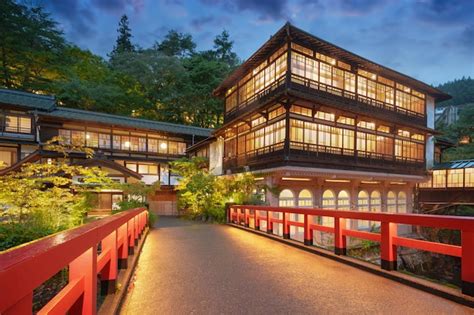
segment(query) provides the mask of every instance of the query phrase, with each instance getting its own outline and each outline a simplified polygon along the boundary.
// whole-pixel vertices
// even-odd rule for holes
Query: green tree
[[[457,79],[453,81],[447,82],[443,84],[438,86],[437,88],[451,95],[452,99],[436,104],[440,107],[454,105],[460,105],[468,103],[474,103],[474,80],[470,77],[462,77],[461,79]]]
[[[66,44],[62,33],[57,27],[57,23],[40,7],[29,7],[18,4],[11,0],[0,1],[0,71],[1,75],[0,86],[31,91],[42,91],[47,90],[49,84],[56,79],[59,68],[63,66],[62,53]]]
[[[451,141],[458,144],[457,146],[444,151],[443,156],[443,160],[447,161],[463,159],[473,159],[474,157],[474,110],[474,104],[469,106],[465,106],[460,112],[458,121],[450,126],[442,129],[444,136],[448,137]],[[462,139],[468,140],[468,143],[460,143]]]
[[[221,61],[229,65],[230,67],[234,67],[239,64],[239,61],[236,53],[232,51],[234,42],[230,40],[230,34],[224,29],[221,34],[216,36],[214,40],[214,47],[216,58]]]
[[[191,56],[195,51],[196,45],[193,40],[191,35],[189,34],[177,32],[176,30],[169,30],[163,41],[160,43],[155,43],[155,49],[159,51],[168,56],[173,56],[182,58]]]
[[[105,187],[109,187],[113,183],[107,174],[98,168],[87,168],[75,165],[69,165],[60,160],[49,163],[28,163],[22,166],[21,170],[17,172],[12,172],[0,177],[0,251],[40,237],[82,224],[87,212],[92,206],[91,193]],[[91,150],[72,146],[67,147],[57,144],[57,138],[47,145],[47,150],[55,150],[67,157],[70,152],[81,151],[90,156]]]
[[[124,14],[120,19],[118,29],[117,28],[118,36],[116,42],[112,51],[109,56],[112,62],[114,62],[114,58],[118,55],[124,53],[128,53],[136,51],[135,47],[131,41],[132,36],[131,29],[129,26],[128,16]]]

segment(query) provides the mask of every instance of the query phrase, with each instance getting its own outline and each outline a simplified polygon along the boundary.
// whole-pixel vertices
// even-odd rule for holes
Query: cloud
[[[357,16],[369,15],[375,10],[385,6],[388,2],[384,0],[354,0],[350,1],[344,0],[339,0],[335,1],[331,1],[329,6],[335,6],[339,9],[337,10],[344,15]]]
[[[140,13],[144,7],[144,0],[92,0],[92,4],[98,8],[105,11],[115,14],[123,14],[127,11],[128,7],[132,7],[135,13]]]
[[[231,20],[226,17],[204,16],[203,17],[199,17],[191,20],[190,25],[195,31],[201,31],[206,27],[211,25],[212,26],[221,27],[227,24],[228,24],[229,20]]]
[[[415,15],[423,21],[434,24],[438,24],[442,27],[448,25],[468,23],[474,21],[474,1],[470,0],[451,0],[447,1],[443,0],[425,0],[421,1],[418,1],[414,6]]]
[[[286,10],[288,4],[288,0],[233,0],[201,0],[201,2],[207,5],[219,5],[228,10],[239,11],[252,11],[258,14],[260,20],[268,20],[287,19],[288,17]]]
[[[94,35],[95,15],[93,9],[87,6],[83,6],[79,1],[73,0],[53,0],[46,2],[46,8],[50,10],[55,16],[59,17],[59,20],[62,25],[67,28],[73,37],[88,37]]]

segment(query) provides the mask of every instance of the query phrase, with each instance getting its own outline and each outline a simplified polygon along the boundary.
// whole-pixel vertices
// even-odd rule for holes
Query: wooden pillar
[[[393,241],[393,237],[397,236],[397,224],[388,222],[381,222],[381,245],[380,243],[381,251],[381,265],[382,269],[387,270],[397,270],[397,250],[396,246]]]
[[[113,231],[113,232],[103,239],[101,243],[102,245],[102,252],[110,251],[110,260],[105,267],[101,270],[101,294],[104,295],[110,294],[114,294],[116,290],[116,282],[118,265],[117,256],[118,251],[117,246],[117,231]]]

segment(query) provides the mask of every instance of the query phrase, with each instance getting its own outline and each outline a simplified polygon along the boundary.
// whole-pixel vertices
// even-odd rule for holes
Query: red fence
[[[261,221],[267,221],[267,233],[273,233],[273,223],[279,223],[283,224],[283,238],[290,239],[290,226],[304,227],[304,245],[313,245],[313,231],[319,231],[334,234],[335,255],[346,255],[346,237],[352,237],[379,242],[381,251],[381,267],[386,270],[395,270],[397,266],[397,245],[461,258],[462,268],[461,274],[462,282],[462,293],[467,295],[474,296],[474,218],[470,217],[441,216],[435,215],[409,214],[375,213],[367,212],[336,210],[258,206],[230,206],[228,213],[228,220],[249,227],[250,219],[254,219],[254,228],[259,231]],[[397,224],[401,224],[457,230],[461,231],[461,246],[426,241],[403,237],[397,235]],[[381,232],[377,233],[348,229],[345,222],[346,219],[374,221],[380,222]],[[334,217],[334,227],[311,223],[312,216]],[[289,214],[297,214],[304,215],[304,222],[289,221]],[[272,217],[272,213],[282,213],[281,219]]]
[[[61,232],[18,248],[10,250],[0,254],[0,314],[32,314],[33,290],[64,268],[69,266],[69,282],[51,301],[40,310],[38,314],[64,314],[68,312],[72,314],[95,314],[97,302],[97,275],[101,274],[101,291],[115,292],[115,282],[119,268],[126,268],[128,255],[132,254],[140,236],[147,224],[148,216],[146,210],[141,208],[127,211],[82,226],[77,228]],[[101,251],[98,255],[98,243],[101,243]]]

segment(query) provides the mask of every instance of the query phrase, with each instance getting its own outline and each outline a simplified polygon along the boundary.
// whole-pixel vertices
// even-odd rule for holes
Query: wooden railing
[[[101,275],[101,292],[105,288],[108,293],[114,293],[118,269],[126,269],[128,256],[134,253],[134,249],[147,224],[148,216],[146,209],[141,208],[120,213],[76,228],[61,232],[18,248],[11,249],[0,254],[0,314],[32,314],[33,290],[64,268],[69,266],[69,280],[67,285],[40,310],[37,314],[95,314],[97,306],[97,274]],[[99,242],[101,251],[98,255]]]
[[[273,233],[273,223],[279,223],[283,225],[283,238],[290,239],[290,226],[296,226],[304,229],[304,245],[313,245],[313,232],[318,231],[334,234],[334,250],[336,255],[346,255],[346,238],[351,237],[369,240],[380,243],[381,255],[381,268],[385,270],[397,270],[397,247],[402,246],[461,258],[462,269],[461,273],[462,285],[462,293],[474,297],[474,217],[443,216],[437,215],[380,213],[338,210],[258,206],[245,205],[241,206],[235,205],[228,208],[227,218],[229,222],[250,227],[250,219],[254,219],[254,228],[259,231],[261,221],[266,221],[266,233]],[[397,224],[459,230],[461,234],[461,246],[402,237],[397,235]],[[348,229],[346,225],[345,219],[376,221],[380,222],[381,230],[379,234],[371,232]],[[312,216],[329,217],[334,219],[334,226],[328,226],[312,223]],[[304,222],[289,221],[289,214],[298,214],[304,216]],[[274,218],[273,213],[280,213],[282,218]]]

